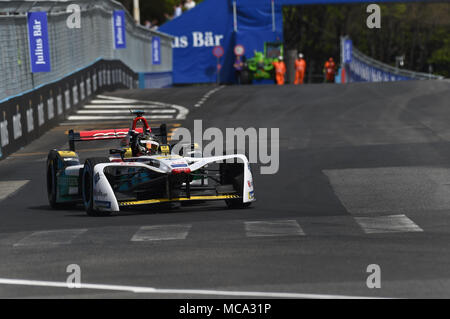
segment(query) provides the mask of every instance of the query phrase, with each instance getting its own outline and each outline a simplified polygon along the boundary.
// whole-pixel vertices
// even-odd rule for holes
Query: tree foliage
[[[316,72],[323,62],[330,56],[337,58],[340,54],[339,40],[341,35],[349,35],[358,49],[371,57],[389,64],[395,64],[395,57],[405,55],[405,68],[428,73],[428,69],[431,64],[435,72],[450,77],[450,3],[403,3],[401,4],[387,4],[381,5],[381,29],[369,29],[366,24],[366,20],[369,15],[366,11],[367,5],[321,5],[284,7],[285,46],[288,48],[301,50],[311,60],[315,60]]]
[[[184,3],[184,0],[140,0],[141,21],[142,25],[146,20],[151,21],[157,20],[159,24],[161,24],[167,21],[166,15],[172,16],[174,11],[174,6],[179,3]],[[132,13],[133,5],[133,0],[118,0]],[[204,0],[194,0],[198,4]]]

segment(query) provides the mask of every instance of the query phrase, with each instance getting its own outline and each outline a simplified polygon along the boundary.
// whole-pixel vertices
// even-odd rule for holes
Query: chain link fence
[[[77,1],[0,1],[0,68],[1,72],[0,83],[0,101],[29,90],[58,80],[74,72],[90,65],[99,59],[112,60],[121,60],[134,71],[147,73],[172,71],[172,38],[168,35],[136,25],[132,17],[127,12],[126,17],[126,33],[127,49],[117,50],[114,47],[112,16],[114,10],[126,10],[120,3],[109,0],[79,0]],[[48,29],[50,46],[51,72],[31,74],[27,25],[27,12],[44,11],[48,13]],[[81,9],[81,28],[69,28],[66,23],[71,13],[66,11],[70,4],[78,4]],[[152,65],[152,39],[155,35],[161,38],[161,64]]]

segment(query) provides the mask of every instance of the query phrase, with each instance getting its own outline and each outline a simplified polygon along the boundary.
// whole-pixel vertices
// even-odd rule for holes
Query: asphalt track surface
[[[128,123],[65,123],[10,157],[0,162],[0,189],[13,188],[0,202],[0,279],[31,280],[66,283],[66,266],[77,263],[82,269],[82,283],[143,287],[174,290],[148,290],[138,294],[122,289],[74,289],[50,287],[46,283],[37,286],[0,284],[0,297],[102,298],[227,297],[226,292],[249,292],[284,293],[343,296],[396,297],[450,297],[450,83],[442,81],[336,85],[225,87],[204,99],[200,107],[194,107],[214,86],[110,92],[110,96],[177,104],[190,109],[186,120],[169,120],[171,127],[183,126],[192,129],[193,119],[203,119],[203,127],[234,128],[280,128],[280,169],[276,175],[261,175],[255,165],[256,204],[248,210],[229,210],[220,202],[160,212],[146,209],[127,211],[110,218],[88,218],[80,207],[53,212],[48,206],[45,187],[45,160],[48,149],[67,147],[65,132],[71,126],[83,129],[112,126],[126,127]],[[378,264],[381,270],[381,289],[369,289],[366,284],[369,264]],[[146,235],[145,230],[155,226],[161,226],[160,240],[140,241],[132,240]],[[80,147],[82,158],[101,155],[100,145],[85,144]],[[177,239],[162,240],[175,230]]]

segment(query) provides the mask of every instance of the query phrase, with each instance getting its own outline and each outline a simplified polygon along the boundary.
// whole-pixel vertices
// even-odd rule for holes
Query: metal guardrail
[[[127,49],[114,50],[112,19],[113,10],[125,10],[120,3],[110,0],[80,0],[76,1],[0,1],[0,73],[0,101],[23,92],[57,80],[89,65],[99,59],[114,60],[120,60],[130,67],[134,72],[172,72],[172,37],[168,35],[136,25],[132,17],[127,12],[126,17],[126,31]],[[48,13],[48,26],[52,72],[31,74],[27,26],[27,13],[32,11],[44,11]],[[70,14],[65,11],[70,4],[78,4],[81,9],[81,29],[68,28],[66,22]],[[159,36],[161,40],[161,65],[152,65],[152,36]]]
[[[410,70],[400,69],[374,59],[362,53],[354,46],[349,37],[345,36],[341,38],[341,62],[347,71],[346,82],[352,82],[367,81],[371,82],[390,81],[415,80],[443,80],[444,77],[431,74],[412,71]]]
[[[363,62],[369,65],[390,73],[397,75],[419,80],[440,79],[444,79],[444,77],[431,74],[418,72],[396,68],[369,57],[361,52],[353,46],[353,56]]]

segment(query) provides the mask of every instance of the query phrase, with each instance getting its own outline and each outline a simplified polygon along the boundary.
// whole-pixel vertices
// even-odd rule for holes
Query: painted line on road
[[[275,221],[251,221],[245,222],[246,237],[267,237],[290,236],[302,236],[306,235],[296,220],[277,220]]]
[[[21,189],[23,187],[30,181],[28,180],[23,180],[19,181],[4,181],[0,182],[0,201],[1,201],[11,196]]]
[[[72,229],[68,230],[63,230],[41,231],[35,232],[19,241],[13,245],[14,247],[37,246],[49,246],[64,245],[72,243],[73,240],[87,231],[87,229]]]
[[[123,105],[128,105],[125,103],[132,103],[135,101],[131,100],[92,100],[91,99],[90,104],[98,104],[98,106],[101,106],[106,104]]]
[[[123,103],[133,103],[137,102],[137,100],[124,98],[118,97],[109,96],[101,95],[99,95],[95,96],[99,99],[95,99],[92,101],[103,101],[101,100],[97,100],[100,99],[114,101],[119,101]]]
[[[136,233],[132,238],[131,241],[136,242],[154,241],[173,240],[183,240],[187,237],[192,225],[184,224],[178,225],[166,225],[146,226],[142,226]]]
[[[193,106],[197,108],[200,107],[214,94],[225,87],[226,86],[220,86],[208,91],[204,96],[203,94],[202,98]]]
[[[80,283],[78,287],[72,289],[79,289],[98,290],[113,291],[130,292],[138,294],[162,294],[185,295],[196,295],[219,296],[249,297],[272,298],[310,299],[385,299],[387,298],[372,297],[322,294],[297,293],[281,292],[262,292],[240,291],[215,290],[195,289],[164,289],[149,287],[128,286],[118,285]],[[14,279],[0,278],[0,284],[6,285],[27,286],[62,288],[70,289],[68,283],[63,282],[28,280]]]
[[[75,113],[80,114],[130,114],[130,111],[128,110],[86,110],[82,109],[84,110],[79,110]],[[176,110],[172,109],[161,109],[157,110],[154,110],[146,111],[146,114],[172,114],[177,112]]]
[[[171,108],[176,110],[178,111],[178,115],[176,117],[177,120],[182,120],[186,119],[186,118],[189,113],[189,109],[183,106],[179,105],[161,102],[151,101],[133,100],[120,98],[111,96],[99,95],[98,94],[97,98],[106,99],[112,101],[117,101],[118,105],[121,100],[123,105],[124,104],[130,104],[132,108],[136,108],[131,104],[142,104],[154,106],[155,105],[167,108]],[[99,102],[101,100],[93,100],[97,102],[90,104],[100,103]]]
[[[69,116],[67,120],[70,121],[79,121],[90,120],[94,121],[111,120],[133,120],[133,116],[91,116],[85,115],[87,116],[81,115],[79,116],[77,115],[73,116]],[[155,115],[151,117],[153,118],[151,119],[173,119],[173,116],[169,115]]]
[[[84,106],[85,109],[125,109],[129,110],[131,108],[146,109],[150,109],[161,108],[161,105],[132,105],[132,106],[128,104],[124,105],[93,105],[89,104]]]
[[[98,129],[102,127],[108,129],[112,128],[111,127],[111,126],[115,126],[117,127],[119,125],[124,127],[125,129],[128,124],[130,120],[128,117],[127,121],[103,121],[100,123],[75,122],[64,122],[59,124],[60,126],[55,128],[54,130],[66,130],[68,129],[63,127],[66,126],[70,126],[74,129],[82,127],[82,128],[87,127],[93,127],[94,124],[95,129]],[[149,119],[147,119],[147,120],[151,126],[158,126],[162,124],[161,121],[154,122],[151,118]]]
[[[360,226],[366,234],[390,233],[409,232],[423,232],[423,229],[421,228],[405,215],[391,215],[387,216],[363,217],[355,217],[355,219]]]

